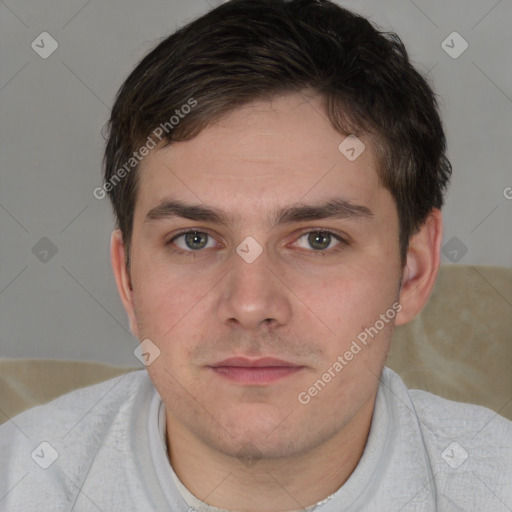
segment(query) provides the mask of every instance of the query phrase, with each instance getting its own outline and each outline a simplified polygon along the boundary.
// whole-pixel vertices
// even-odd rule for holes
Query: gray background
[[[1,66],[0,71],[0,248],[0,357],[34,357],[93,360],[116,364],[139,366],[132,352],[137,345],[116,290],[109,259],[109,238],[114,222],[108,201],[95,199],[91,191],[101,184],[101,162],[104,141],[101,132],[119,86],[138,61],[163,37],[220,2],[200,0],[173,1],[95,0],[6,0],[0,3]],[[338,3],[365,15],[384,29],[398,32],[417,67],[430,78],[440,98],[454,172],[444,211],[445,226],[443,263],[512,265],[512,198],[512,174],[511,170],[512,68],[511,0],[349,0]],[[469,48],[457,58],[450,57],[441,44],[455,30],[467,41]],[[59,43],[56,51],[44,60],[30,44],[46,31]],[[454,52],[461,48],[459,40],[446,40]],[[40,248],[51,250],[44,256]]]

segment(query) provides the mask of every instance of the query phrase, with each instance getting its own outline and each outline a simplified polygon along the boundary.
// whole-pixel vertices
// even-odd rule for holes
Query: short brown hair
[[[154,137],[155,127],[166,126],[166,132],[161,142],[166,146],[174,141],[191,139],[222,116],[252,101],[271,98],[281,93],[298,92],[308,89],[320,94],[331,125],[343,135],[367,133],[373,141],[379,163],[378,175],[382,183],[392,194],[396,202],[400,229],[399,242],[401,261],[404,266],[410,237],[423,225],[433,207],[441,209],[452,168],[445,154],[446,141],[434,92],[427,82],[411,64],[404,46],[397,34],[378,30],[366,19],[327,0],[230,0],[181,28],[161,42],[137,65],[119,90],[108,125],[109,132],[104,159],[104,179],[116,218],[126,249],[126,266],[130,267],[129,253],[138,180],[139,165],[133,160],[134,172],[122,172],[123,179],[113,180],[138,149]],[[169,121],[192,97],[195,105],[173,125]]]

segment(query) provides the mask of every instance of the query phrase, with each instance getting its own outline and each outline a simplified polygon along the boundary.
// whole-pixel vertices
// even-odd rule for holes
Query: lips
[[[276,358],[268,357],[252,360],[248,358],[242,357],[232,357],[214,364],[210,367],[239,367],[252,368],[275,367],[298,367],[300,366],[287,361],[281,360]]]
[[[304,367],[290,362],[275,358],[267,357],[256,359],[251,359],[243,357],[232,357],[214,364],[209,367],[215,374],[234,383],[241,385],[255,385],[259,386],[266,385],[293,375],[301,371]]]

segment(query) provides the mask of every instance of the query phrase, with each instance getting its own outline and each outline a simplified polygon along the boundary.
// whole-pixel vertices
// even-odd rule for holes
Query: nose
[[[263,251],[254,261],[246,260],[237,253],[232,254],[233,265],[222,285],[222,291],[218,298],[217,313],[220,322],[234,328],[255,331],[262,329],[274,329],[289,322],[292,310],[290,299],[291,293],[285,285],[276,265],[273,265],[264,249]]]

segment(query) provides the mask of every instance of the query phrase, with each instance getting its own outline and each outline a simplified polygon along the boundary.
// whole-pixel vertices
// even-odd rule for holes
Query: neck
[[[300,510],[318,503],[338,490],[352,474],[362,456],[369,433],[375,400],[375,396],[365,403],[343,429],[335,433],[321,444],[301,455],[276,459],[263,459],[241,462],[240,458],[224,454],[205,444],[181,423],[167,413],[167,437],[169,456],[173,469],[180,480],[192,494],[209,505],[223,509],[244,512],[279,512]]]

